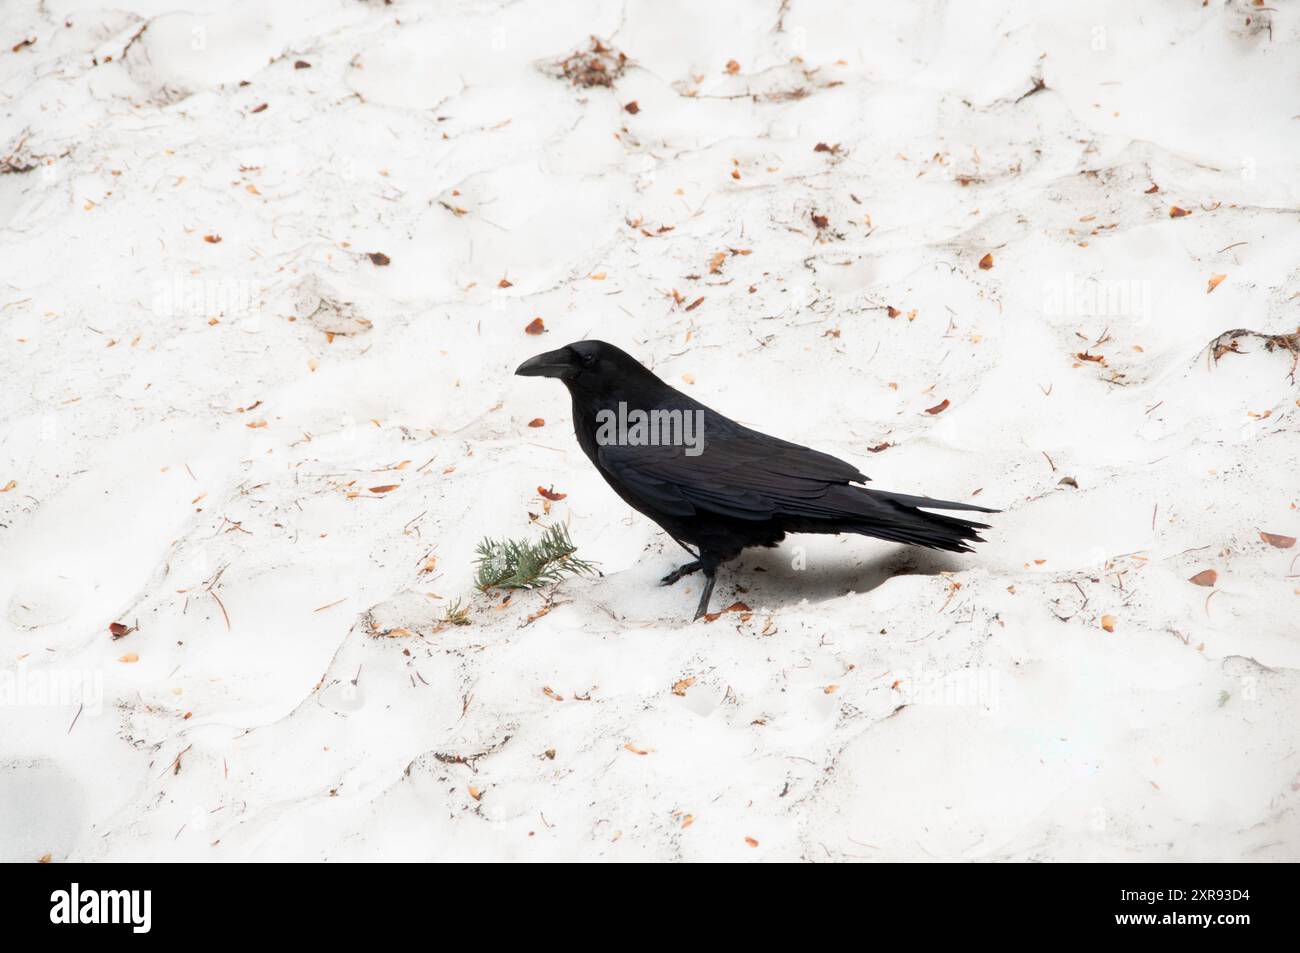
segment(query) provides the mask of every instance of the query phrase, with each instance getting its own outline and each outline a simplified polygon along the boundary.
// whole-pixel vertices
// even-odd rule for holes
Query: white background
[[[1295,355],[1246,336],[1216,364],[1207,346],[1225,330],[1292,333],[1300,322],[1300,11],[1291,3],[786,3],[290,3],[93,3],[6,3],[0,34],[0,394],[0,605],[0,859],[109,859],[1296,859],[1299,854],[1300,553],[1260,538],[1298,535]],[[576,447],[563,388],[510,373],[528,355],[588,336],[617,342],[699,400],[747,424],[851,459],[881,487],[1003,507],[977,555],[941,557],[862,538],[795,538],[723,569],[713,607],[744,601],[752,610],[690,625],[699,579],[655,586],[685,554],[608,489]],[[471,557],[479,537],[536,535],[529,513],[569,528],[605,576],[566,581],[554,594],[474,595]],[[555,67],[597,35],[629,60],[612,87],[577,88]],[[468,600],[470,626],[437,624],[454,598]],[[544,514],[538,486],[567,494]],[[67,680],[90,687],[80,717]],[[113,641],[109,623],[140,627]]]

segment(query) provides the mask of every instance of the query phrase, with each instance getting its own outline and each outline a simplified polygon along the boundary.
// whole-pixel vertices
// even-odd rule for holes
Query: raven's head
[[[552,351],[537,355],[524,362],[516,369],[515,374],[521,376],[557,377],[572,389],[599,392],[623,383],[644,379],[657,380],[652,373],[620,348],[599,340],[582,340]]]

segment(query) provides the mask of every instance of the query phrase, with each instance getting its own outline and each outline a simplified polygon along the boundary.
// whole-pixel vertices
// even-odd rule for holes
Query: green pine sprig
[[[576,556],[576,549],[564,524],[554,524],[545,530],[538,541],[484,538],[477,547],[475,582],[480,591],[496,588],[511,589],[531,589],[557,582],[566,575],[593,574],[597,572],[595,565]]]

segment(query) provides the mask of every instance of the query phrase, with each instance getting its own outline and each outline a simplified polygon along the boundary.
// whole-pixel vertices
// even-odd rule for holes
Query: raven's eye
[[[594,354],[588,353],[580,355],[580,361],[584,367],[591,367],[596,363],[596,358]]]

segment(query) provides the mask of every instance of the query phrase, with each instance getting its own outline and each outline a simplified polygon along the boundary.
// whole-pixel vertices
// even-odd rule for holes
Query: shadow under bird
[[[789,533],[852,533],[951,552],[969,552],[984,524],[927,510],[999,512],[988,508],[856,486],[869,480],[853,465],[823,453],[744,427],[668,385],[624,351],[600,340],[583,340],[529,359],[517,368],[516,375],[558,378],[570,391],[575,432],[581,448],[618,495],[629,505],[654,521],[694,558],[661,580],[667,586],[698,570],[706,579],[695,620],[707,613],[718,567],[751,546],[775,546]]]

